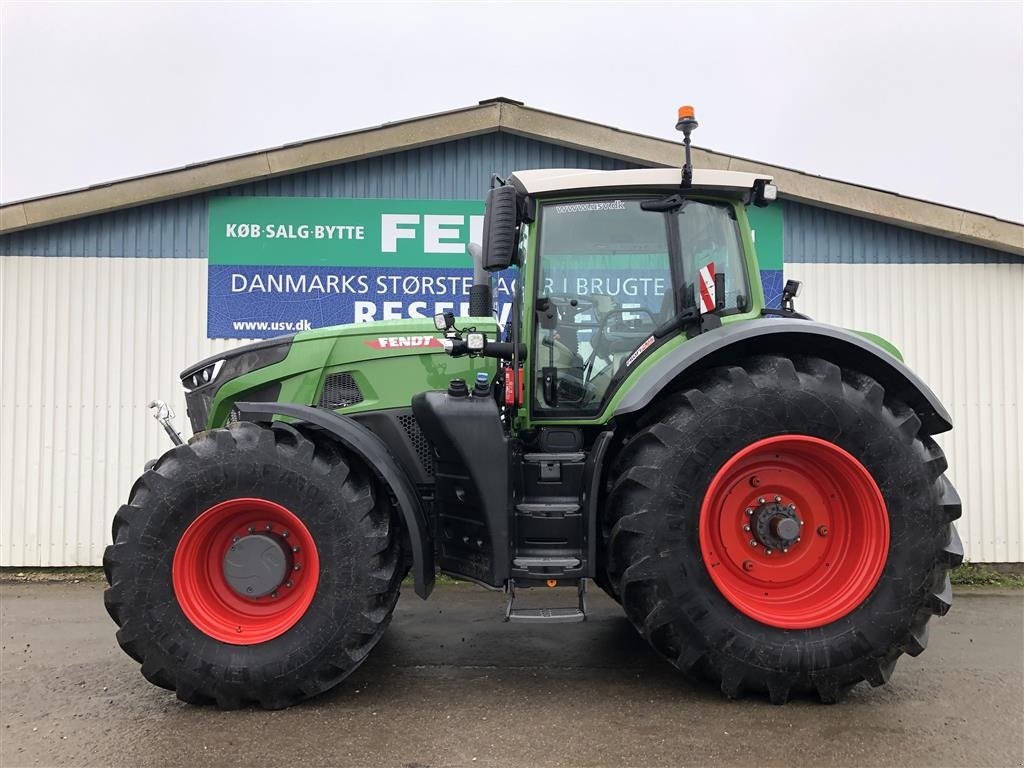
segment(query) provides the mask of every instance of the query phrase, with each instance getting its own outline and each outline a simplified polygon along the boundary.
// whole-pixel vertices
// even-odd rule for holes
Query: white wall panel
[[[967,558],[977,562],[1024,562],[1024,489],[1022,485],[1024,432],[1024,317],[1019,310],[1024,298],[1024,263],[1011,264],[840,264],[802,263],[785,265],[785,277],[804,281],[803,295],[796,301],[800,310],[822,321],[879,334],[899,346],[908,364],[930,385],[953,416],[954,431],[935,437],[948,455],[950,477],[963,497],[964,515],[958,523]]]
[[[169,442],[145,406],[154,396],[169,400],[178,415],[177,424],[187,437],[189,433],[178,372],[193,361],[245,342],[206,339],[206,260],[192,259],[16,257],[0,257],[0,416],[0,565],[48,566],[100,564],[112,517],[147,460],[169,448]]]
[[[155,395],[169,400],[178,414],[178,426],[188,433],[177,372],[200,358],[243,342],[206,340],[206,261],[198,259],[7,257],[0,259],[0,323],[0,565],[98,565],[109,536],[110,520],[147,459],[162,453],[169,443],[144,406]],[[993,562],[1024,561],[1024,489],[1022,485],[1022,382],[1024,323],[1018,310],[1024,295],[1024,264],[877,265],[865,264],[787,264],[787,276],[806,281],[800,309],[829,322],[874,332],[893,340],[954,414],[955,432],[938,438],[950,457],[952,477],[964,499],[965,515],[959,524],[969,560]]]

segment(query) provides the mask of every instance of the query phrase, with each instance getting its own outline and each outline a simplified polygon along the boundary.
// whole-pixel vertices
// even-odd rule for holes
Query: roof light
[[[678,117],[676,128],[684,134],[684,162],[682,170],[681,187],[686,188],[691,187],[693,170],[691,159],[691,148],[690,135],[698,126],[695,116],[694,108],[689,105],[684,105],[678,108]]]

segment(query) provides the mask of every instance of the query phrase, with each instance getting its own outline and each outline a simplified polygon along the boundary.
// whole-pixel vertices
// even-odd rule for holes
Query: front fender
[[[613,416],[623,416],[641,411],[663,390],[670,387],[686,375],[753,354],[772,353],[809,354],[855,369],[877,380],[885,389],[907,403],[919,416],[926,434],[937,434],[953,428],[950,415],[931,389],[911,370],[889,350],[852,331],[815,321],[772,318],[733,323],[708,331],[673,349],[648,367],[629,387],[626,394],[614,409]]]
[[[370,470],[384,482],[394,496],[407,531],[412,551],[414,584],[417,595],[426,600],[433,588],[435,579],[434,557],[427,520],[414,485],[406,473],[396,461],[383,441],[375,434],[349,417],[318,407],[285,403],[238,402],[237,406],[244,421],[270,422],[275,415],[286,416],[328,432],[343,445],[362,459]]]

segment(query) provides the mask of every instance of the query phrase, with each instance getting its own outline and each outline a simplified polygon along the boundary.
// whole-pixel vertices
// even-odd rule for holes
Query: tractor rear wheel
[[[960,499],[944,474],[947,461],[914,412],[869,377],[814,357],[763,356],[710,371],[647,415],[615,461],[607,506],[607,576],[632,622],[658,652],[684,672],[712,678],[730,698],[746,690],[766,692],[774,703],[784,703],[794,692],[817,692],[823,701],[835,701],[844,689],[862,680],[881,686],[902,653],[918,654],[926,647],[928,619],[946,613],[952,601],[948,570],[962,560],[962,546],[952,523],[960,514]]]
[[[392,507],[377,492],[370,474],[326,438],[281,423],[269,428],[243,422],[201,434],[166,453],[137,482],[113,521],[113,542],[104,555],[106,608],[120,628],[116,636],[123,650],[142,665],[142,673],[150,682],[176,692],[181,700],[233,709],[252,703],[271,709],[283,708],[333,687],[360,665],[386,628],[398,596],[402,569],[401,544]]]

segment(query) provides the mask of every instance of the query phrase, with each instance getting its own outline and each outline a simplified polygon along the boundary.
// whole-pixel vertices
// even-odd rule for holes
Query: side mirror
[[[509,266],[512,262],[516,246],[517,208],[516,189],[510,185],[504,185],[490,190],[487,197],[483,231],[483,246],[482,263],[483,269],[490,272],[503,270]]]
[[[800,295],[803,284],[799,281],[790,279],[786,283],[784,287],[781,299],[781,305],[784,310],[790,312],[795,312],[794,299]]]
[[[754,183],[752,191],[752,202],[757,207],[764,207],[777,200],[778,194],[778,189],[776,185],[770,181],[765,179],[757,179]]]

